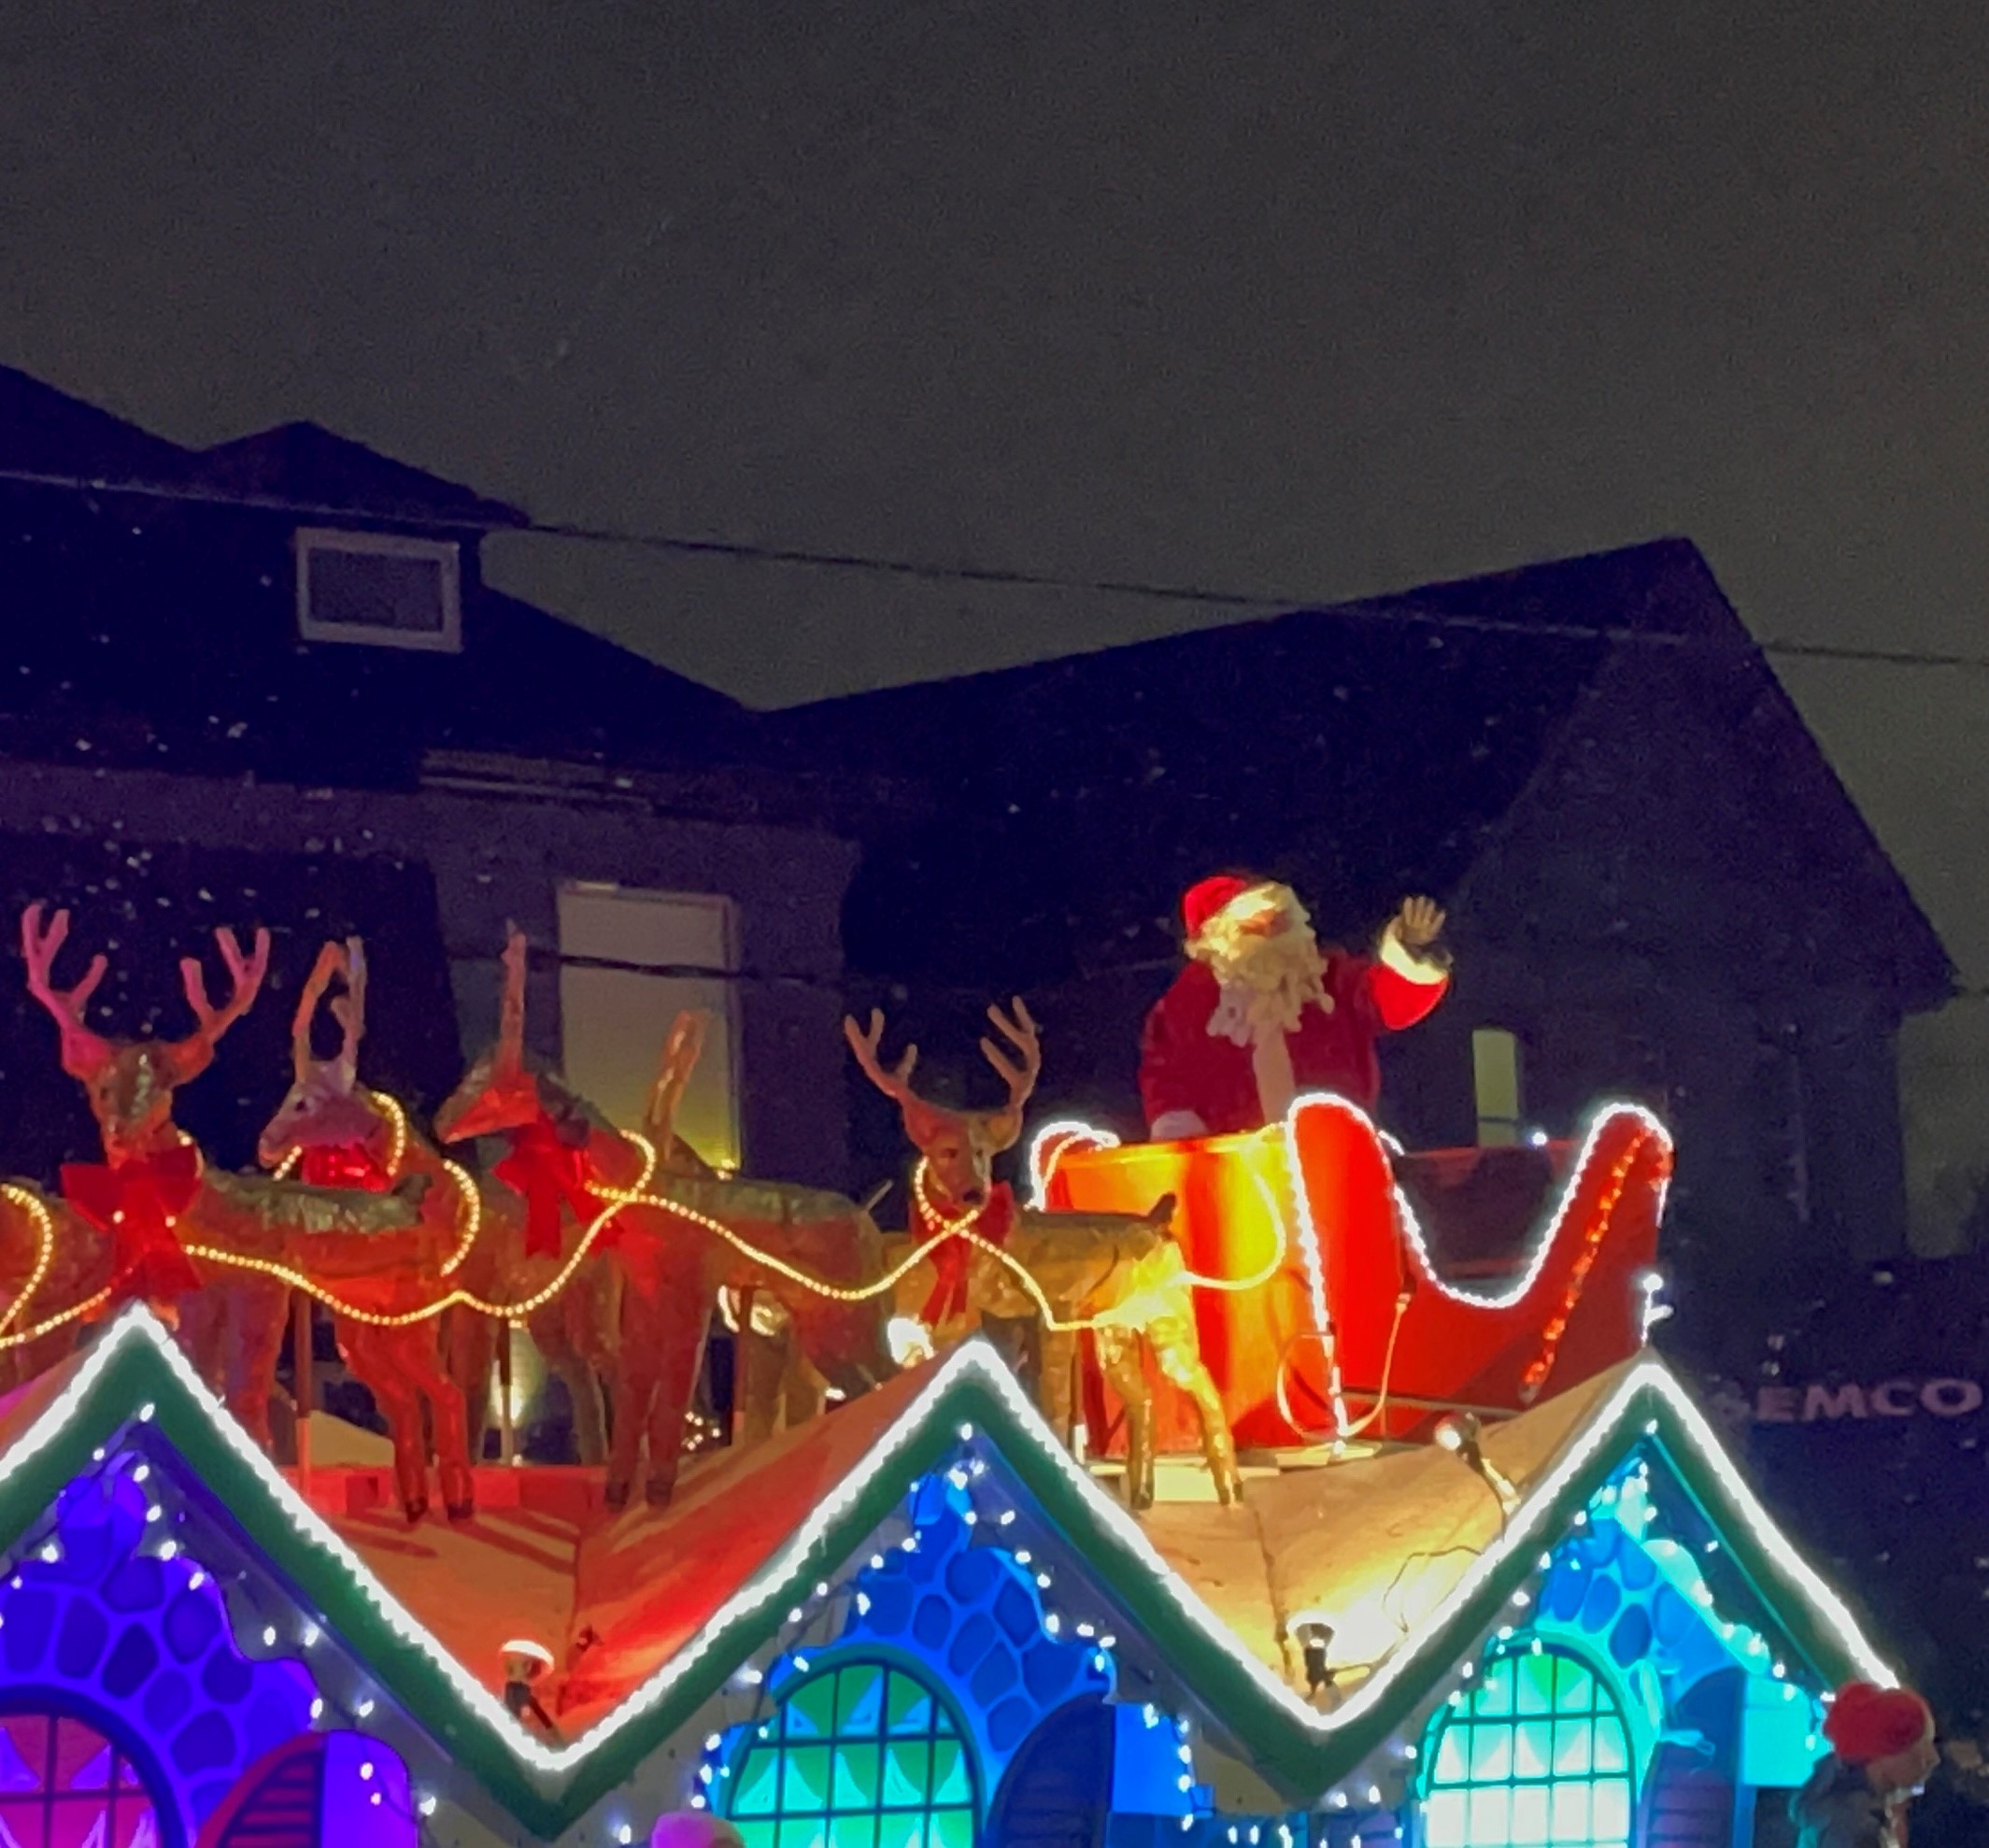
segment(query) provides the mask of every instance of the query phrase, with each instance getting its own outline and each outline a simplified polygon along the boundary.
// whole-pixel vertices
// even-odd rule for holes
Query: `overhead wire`
[[[1989,654],[1807,642],[1747,635],[1731,640],[1611,623],[1503,618],[1416,606],[1414,591],[1337,601],[1292,591],[1238,590],[1144,579],[1080,576],[967,562],[949,563],[847,549],[804,547],[535,519],[490,502],[491,515],[418,507],[365,506],[181,483],[0,467],[0,483],[276,514],[324,522],[366,518],[483,537],[510,534],[687,557],[703,557],[788,569],[837,572],[908,581],[1119,598],[1243,614],[1305,614],[1343,620],[1574,641],[1599,640],[1690,651],[1749,653],[1828,663],[1989,671]]]

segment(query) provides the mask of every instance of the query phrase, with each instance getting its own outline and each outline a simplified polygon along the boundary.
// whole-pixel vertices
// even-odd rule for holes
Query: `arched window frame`
[[[1648,1762],[1637,1719],[1637,1697],[1618,1672],[1593,1651],[1556,1635],[1551,1639],[1527,1633],[1494,1646],[1481,1657],[1477,1672],[1463,1691],[1463,1702],[1439,1705],[1425,1731],[1415,1787],[1415,1839],[1419,1848],[1443,1848],[1433,1841],[1428,1825],[1428,1807],[1433,1794],[1452,1787],[1436,1784],[1443,1733],[1454,1724],[1472,1724],[1470,1713],[1484,1685],[1485,1673],[1496,1664],[1541,1654],[1570,1662],[1589,1676],[1596,1690],[1598,1713],[1605,1701],[1624,1733],[1627,1792],[1623,1841],[1634,1845],[1637,1812]],[[1558,1778],[1521,1779],[1509,1773],[1505,1779],[1487,1778],[1460,1786],[1466,1790],[1499,1784],[1554,1787]],[[1568,1848],[1589,1848],[1590,1837]],[[1482,1716],[1496,1725],[1499,1716]],[[1570,1773],[1569,1783],[1582,1774]]]
[[[782,1713],[804,1687],[852,1670],[870,1668],[914,1682],[930,1700],[959,1741],[969,1789],[967,1807],[976,1842],[985,1826],[990,1795],[978,1756],[975,1730],[951,1693],[933,1674],[932,1665],[910,1652],[868,1642],[855,1647],[809,1653],[806,1672],[796,1671],[768,1689],[767,1708],[751,1723],[738,1728],[715,1796],[714,1809],[738,1828],[765,1819],[758,1815],[738,1815],[734,1806],[745,1783],[742,1774],[752,1754],[770,1745],[760,1731]],[[874,1814],[931,1815],[935,1808],[953,1809],[959,1805],[928,1803],[922,1811],[884,1809],[881,1788]],[[776,1800],[774,1819],[787,1814]],[[878,1848],[893,1848],[887,1833]]]
[[[109,1709],[78,1695],[71,1689],[30,1683],[0,1685],[0,1720],[25,1717],[65,1719],[91,1728],[110,1745],[115,1756],[126,1760],[136,1770],[157,1827],[160,1848],[187,1848],[187,1838],[178,1811],[174,1782],[149,1743]]]

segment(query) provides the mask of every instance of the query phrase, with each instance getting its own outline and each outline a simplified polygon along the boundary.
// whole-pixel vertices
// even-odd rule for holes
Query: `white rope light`
[[[133,1343],[149,1343],[222,1441],[259,1481],[301,1537],[338,1565],[395,1635],[434,1667],[525,1769],[545,1780],[562,1780],[661,1701],[716,1648],[732,1623],[795,1598],[798,1580],[820,1575],[810,1557],[834,1527],[929,1428],[948,1390],[967,1378],[1000,1399],[1017,1431],[1083,1502],[1096,1530],[1158,1585],[1181,1620],[1228,1657],[1267,1703],[1309,1735],[1323,1741],[1359,1720],[1406,1677],[1420,1670],[1445,1623],[1516,1553],[1538,1554],[1552,1508],[1598,1455],[1622,1437],[1644,1395],[1662,1400],[1692,1451],[1712,1471],[1753,1538],[1775,1556],[1797,1592],[1864,1677],[1890,1686],[1897,1680],[1842,1600],[1793,1549],[1721,1446],[1709,1424],[1659,1360],[1646,1358],[1633,1364],[1582,1432],[1513,1512],[1504,1533],[1475,1558],[1420,1628],[1336,1708],[1321,1713],[1254,1655],[1161,1556],[1130,1514],[1070,1456],[1006,1369],[983,1343],[968,1343],[937,1366],[923,1391],[797,1528],[774,1557],[706,1620],[690,1642],[582,1737],[554,1747],[526,1729],[391,1592],[350,1545],[307,1504],[206,1389],[160,1324],[141,1306],[126,1312],[0,1462],[1,1484],[47,1449],[77,1414],[110,1362]]]

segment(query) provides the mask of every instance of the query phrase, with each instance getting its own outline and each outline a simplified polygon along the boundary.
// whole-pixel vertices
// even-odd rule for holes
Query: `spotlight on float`
[[[1314,1609],[1292,1613],[1286,1620],[1286,1635],[1299,1643],[1306,1676],[1308,1696],[1314,1697],[1332,1686],[1336,1675],[1328,1658],[1336,1629],[1324,1613]]]
[[[1446,1414],[1434,1428],[1433,1438],[1438,1447],[1456,1457],[1494,1495],[1499,1505],[1502,1523],[1517,1504],[1518,1495],[1513,1484],[1483,1455],[1481,1424],[1477,1414],[1467,1411]]]
[[[908,1369],[934,1358],[936,1349],[930,1330],[917,1319],[905,1316],[892,1316],[888,1323],[887,1341],[894,1363],[901,1369]]]

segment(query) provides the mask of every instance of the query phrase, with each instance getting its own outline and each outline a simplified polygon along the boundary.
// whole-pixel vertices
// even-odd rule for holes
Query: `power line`
[[[314,503],[278,495],[220,490],[208,486],[102,478],[21,469],[0,469],[0,483],[270,513],[322,522],[368,518],[477,536],[508,533],[679,556],[715,558],[780,568],[849,573],[908,581],[1122,598],[1233,613],[1314,614],[1341,619],[1578,641],[1598,640],[1689,650],[1757,651],[1770,657],[1851,664],[1989,671],[1989,655],[1748,638],[1729,644],[1713,637],[1649,631],[1618,624],[1525,620],[1418,608],[1403,594],[1344,602],[1124,578],[1070,576],[1018,568],[968,563],[948,564],[874,554],[767,544],[519,518],[500,521],[420,509],[399,515],[390,510]]]

